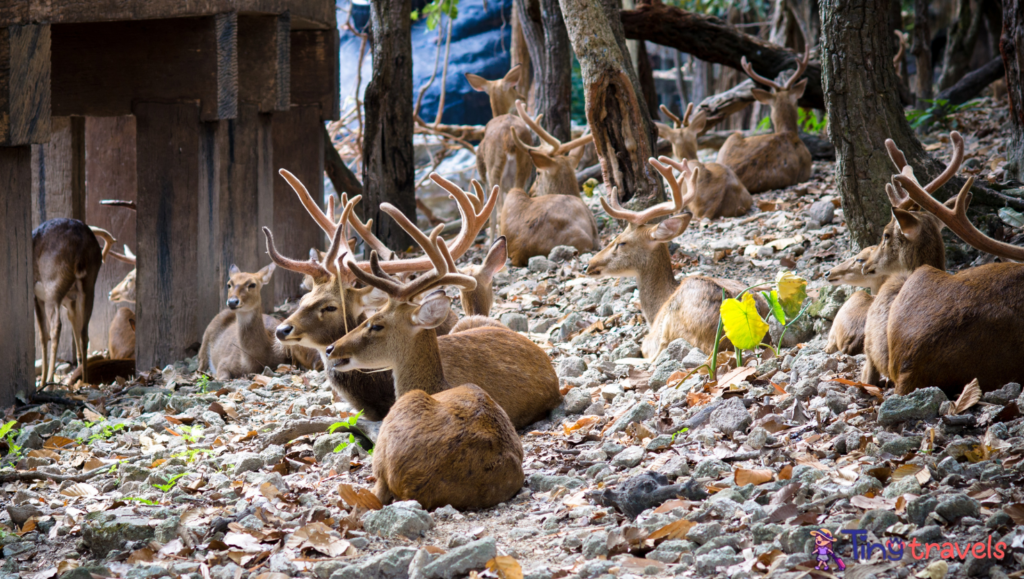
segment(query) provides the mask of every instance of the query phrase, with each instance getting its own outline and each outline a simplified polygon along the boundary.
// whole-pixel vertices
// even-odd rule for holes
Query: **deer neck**
[[[565,166],[559,167],[555,170],[538,171],[538,173],[536,181],[531,189],[532,196],[536,197],[546,195],[579,195],[578,184],[575,174],[566,162]]]
[[[446,390],[450,387],[444,376],[436,332],[432,329],[417,332],[407,354],[399,357],[399,361],[392,369],[396,391],[396,397],[400,397],[406,393],[415,390],[421,390],[430,395]]]
[[[273,350],[274,345],[263,324],[262,312],[258,309],[252,310],[236,310],[235,316],[239,341],[242,348],[249,356],[262,359]]]
[[[777,103],[772,107],[770,115],[775,133],[798,133],[798,111],[796,105],[789,102]]]
[[[680,137],[672,141],[673,156],[677,161],[681,161],[682,159],[695,160],[697,159],[697,149],[695,139],[693,144],[687,142],[681,137]]]
[[[639,291],[642,312],[649,325],[653,323],[659,311],[664,303],[669,300],[679,285],[674,276],[668,249],[665,244],[659,244],[649,255],[647,262],[637,271],[637,284]]]

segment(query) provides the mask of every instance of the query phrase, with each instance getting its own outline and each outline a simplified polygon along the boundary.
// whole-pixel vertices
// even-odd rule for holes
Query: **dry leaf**
[[[143,548],[135,551],[130,554],[127,560],[128,565],[135,565],[143,563],[151,563],[154,559],[154,551],[148,548]]]
[[[57,461],[60,459],[60,455],[52,450],[42,449],[36,449],[28,452],[27,455],[29,457],[48,458]]]
[[[961,414],[978,403],[981,399],[982,395],[978,380],[976,378],[965,386],[962,392],[956,401],[949,409],[948,414],[953,415]]]
[[[790,480],[792,477],[793,466],[791,464],[787,464],[779,471],[778,480]]]
[[[20,536],[22,536],[36,529],[39,518],[37,517],[29,517],[23,525],[21,529],[17,534]]]
[[[831,381],[838,382],[845,385],[858,387],[863,389],[869,394],[880,400],[884,400],[884,396],[879,388],[869,384],[858,382],[837,377],[831,379]]]
[[[299,549],[311,548],[329,557],[339,557],[347,551],[350,545],[347,541],[330,536],[331,528],[320,522],[314,522],[300,528],[294,532],[287,542],[287,547]]]
[[[513,558],[509,556],[497,556],[486,563],[487,569],[496,574],[501,579],[523,579],[523,573],[520,564]]]
[[[754,565],[754,570],[767,574],[771,569],[772,563],[781,557],[784,557],[784,552],[778,549],[773,549],[773,550],[762,554],[758,556]]]
[[[896,500],[879,497],[869,497],[862,495],[856,495],[849,500],[851,505],[867,510],[883,509],[894,510],[896,506]]]
[[[269,482],[265,482],[260,485],[259,490],[261,494],[271,502],[280,497],[283,493],[275,486]]]
[[[268,386],[271,382],[271,378],[261,375],[255,375],[253,379],[255,383],[257,383],[263,386]]]
[[[275,572],[266,572],[260,574],[255,577],[255,579],[291,579],[291,576],[283,573]]]
[[[926,470],[924,466],[912,464],[905,464],[902,465],[892,472],[891,477],[893,481],[898,481],[908,476],[915,476],[922,470]]]
[[[74,440],[61,436],[53,436],[45,441],[44,446],[45,449],[58,450],[70,445],[74,444]]]
[[[737,384],[745,380],[749,377],[757,373],[757,368],[751,367],[740,367],[730,371],[726,374],[718,379],[718,383],[719,387],[726,388],[734,384]]]
[[[653,532],[648,538],[654,540],[665,538],[668,540],[684,539],[689,530],[697,523],[684,519],[680,519],[665,526]]]
[[[754,470],[750,469],[736,468],[734,472],[734,479],[736,486],[744,486],[748,484],[758,485],[773,481],[774,473],[770,470]]]
[[[565,435],[569,435],[574,432],[589,426],[599,421],[599,417],[595,416],[584,416],[572,424],[568,425],[563,424],[563,430]]]
[[[944,579],[948,572],[948,563],[940,559],[929,563],[925,569],[916,574],[916,577],[923,579]]]
[[[59,564],[58,562],[57,569],[58,575],[63,575],[67,572],[72,570],[78,568],[80,565],[79,561],[72,559],[61,560]]]
[[[86,461],[83,468],[87,471],[93,470],[107,465],[105,462],[95,457],[91,457],[90,459]]]
[[[1024,525],[1024,503],[1015,503],[1007,506],[1002,509],[1007,515],[1009,515],[1016,525]]]
[[[367,510],[381,510],[383,506],[379,499],[370,491],[364,488],[355,488],[347,484],[339,484],[338,489],[339,494],[344,502],[351,506],[357,506]]]
[[[83,410],[83,415],[86,421],[95,423],[104,421],[105,417],[87,408]]]
[[[93,486],[87,483],[76,483],[69,486],[60,492],[61,495],[72,497],[91,497],[99,494],[99,491]]]
[[[235,547],[247,552],[258,552],[264,550],[259,539],[247,533],[229,532],[223,537],[223,541],[227,546]]]
[[[693,507],[696,503],[683,499],[672,499],[664,503],[655,510],[656,514],[666,513],[676,508],[684,508],[689,509]]]
[[[51,567],[34,573],[21,573],[22,579],[50,579],[58,575],[58,569],[55,567]]]

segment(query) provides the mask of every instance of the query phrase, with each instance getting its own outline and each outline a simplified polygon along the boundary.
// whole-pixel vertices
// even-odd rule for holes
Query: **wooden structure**
[[[0,295],[0,319],[4,326],[0,360],[0,407],[12,404],[15,394],[32,388],[35,320],[33,312],[31,234],[34,223],[66,215],[109,230],[137,254],[137,358],[139,369],[158,367],[194,354],[206,324],[224,304],[226,271],[231,262],[250,272],[267,263],[260,226],[271,225],[283,250],[301,257],[323,239],[276,170],[284,166],[322,195],[324,142],[321,122],[339,118],[338,38],[334,0],[54,0],[0,4],[0,265],[6,288]],[[105,296],[130,268],[110,261],[102,268],[90,330],[91,350],[105,347],[107,328],[115,310]],[[297,295],[299,276],[279,271],[276,282],[262,291],[268,305]],[[103,197],[136,200],[139,212],[97,204]]]

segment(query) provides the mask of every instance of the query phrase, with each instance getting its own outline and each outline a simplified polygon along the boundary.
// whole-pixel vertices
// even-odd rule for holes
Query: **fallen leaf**
[[[501,579],[523,579],[523,573],[520,564],[513,558],[509,556],[497,556],[486,563],[487,569],[496,574]]]
[[[896,501],[892,499],[887,499],[880,497],[869,497],[862,495],[856,495],[849,500],[851,505],[867,510],[883,509],[890,510],[894,510],[896,506]]]
[[[778,549],[774,549],[765,553],[764,553],[757,557],[753,568],[757,571],[766,574],[771,570],[772,563],[784,555],[784,552]]]
[[[283,493],[275,486],[269,482],[265,482],[260,485],[259,490],[261,494],[271,502],[280,497]]]
[[[677,508],[684,508],[689,509],[693,507],[696,503],[683,499],[674,499],[667,501],[654,510],[656,514],[659,514],[669,512]]]
[[[1014,503],[1016,504],[1009,505],[1003,508],[1004,512],[1009,515],[1016,525],[1024,525],[1024,503]]]
[[[143,548],[135,551],[130,554],[126,562],[130,565],[135,565],[143,563],[151,563],[154,559],[154,551],[148,548]]]
[[[69,486],[60,492],[61,495],[72,497],[91,497],[99,494],[99,491],[93,486],[87,483],[76,483]]]
[[[57,567],[51,567],[34,573],[21,573],[22,579],[50,579],[57,576],[59,571]]]
[[[350,543],[342,539],[338,539],[330,535],[332,529],[321,522],[314,522],[296,530],[288,540],[286,546],[290,548],[299,549],[311,548],[329,557],[339,557],[348,550]]]
[[[367,510],[381,510],[383,506],[379,499],[370,491],[364,488],[355,488],[347,484],[338,484],[338,490],[339,494],[344,502],[351,506],[357,506]]]
[[[918,572],[915,576],[922,579],[944,579],[948,572],[948,563],[940,559],[930,562],[923,571]]]
[[[255,577],[255,579],[291,579],[291,576],[284,573],[274,572],[266,572],[260,574]]]
[[[568,435],[591,425],[599,421],[599,417],[595,416],[584,416],[579,419],[570,425],[563,424],[563,430],[565,435]]]
[[[868,384],[837,377],[830,379],[830,381],[841,383],[845,385],[858,387],[864,390],[869,394],[880,400],[884,400],[884,396],[878,387]]]
[[[741,487],[749,484],[758,485],[773,481],[774,473],[770,470],[757,470],[740,468],[736,468],[734,472],[734,477],[735,485]]]
[[[891,477],[894,481],[898,481],[908,476],[915,476],[922,470],[926,470],[924,466],[912,464],[905,464],[902,465],[892,472]]]
[[[684,519],[680,519],[662,527],[654,531],[648,538],[654,540],[664,538],[668,540],[684,539],[689,530],[697,523]]]
[[[87,421],[96,423],[104,421],[105,417],[87,408],[83,410],[83,416]]]
[[[58,449],[74,444],[74,440],[61,436],[52,436],[44,442],[44,449],[49,449],[53,450]]]
[[[47,458],[52,460],[59,461],[61,456],[52,450],[44,449],[35,449],[28,452],[26,456],[30,457]]]
[[[17,534],[21,536],[33,531],[36,529],[39,518],[37,517],[32,517],[27,520]]]
[[[163,557],[179,555],[184,548],[184,546],[181,540],[176,538],[164,545],[158,552],[159,555]]]
[[[228,546],[235,547],[247,552],[258,552],[264,550],[259,539],[247,533],[227,532],[223,539],[223,543]]]
[[[271,382],[271,378],[261,375],[255,375],[253,379],[255,383],[257,383],[263,386],[268,386]]]
[[[86,461],[83,468],[87,471],[93,470],[107,465],[105,462],[95,457],[91,457],[90,459]]]
[[[976,378],[966,385],[957,400],[950,408],[948,414],[953,415],[961,414],[978,403],[981,399],[982,394],[978,380]]]
[[[793,466],[791,464],[787,464],[779,471],[778,480],[790,480],[792,477]]]
[[[727,388],[732,385],[740,383],[758,372],[757,368],[753,367],[740,367],[730,371],[718,380],[718,384],[720,387]]]
[[[78,568],[80,565],[79,561],[72,559],[61,560],[59,564],[58,562],[57,569],[58,575],[62,575],[71,570]]]

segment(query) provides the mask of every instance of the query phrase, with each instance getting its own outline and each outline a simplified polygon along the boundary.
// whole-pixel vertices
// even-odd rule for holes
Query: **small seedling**
[[[182,458],[186,460],[186,462],[191,463],[197,460],[198,456],[204,453],[209,454],[213,454],[213,451],[209,449],[192,449],[185,452],[177,453],[171,456],[174,458]]]
[[[191,473],[186,472],[175,475],[170,478],[166,484],[153,484],[152,486],[160,490],[165,493],[170,491],[176,484],[179,479]]]
[[[20,429],[16,430],[13,428],[17,425],[17,421],[12,420],[0,427],[0,439],[5,439],[8,446],[8,452],[7,457],[13,461],[18,459],[21,455],[22,448],[14,442],[20,433]]]
[[[351,428],[355,427],[358,420],[362,415],[364,411],[360,410],[354,415],[342,421],[334,423],[329,427],[328,432],[329,434],[333,434],[337,429],[345,427],[346,428]]]
[[[135,497],[124,497],[120,500],[138,502],[144,504],[154,506],[158,506],[159,504],[158,502],[147,499]]]
[[[192,426],[180,425],[181,436],[187,443],[196,443],[203,437],[203,426]]]
[[[671,439],[671,443],[674,443],[675,440],[678,435],[686,433],[688,430],[687,426],[673,433]]]
[[[94,434],[89,438],[88,443],[91,444],[102,440],[106,440],[114,436],[119,431],[125,429],[125,423],[120,423],[113,425],[107,425],[103,427],[102,431]]]
[[[196,383],[196,385],[199,389],[200,393],[205,394],[208,392],[208,386],[210,382],[210,377],[205,374],[201,374],[199,378]]]

